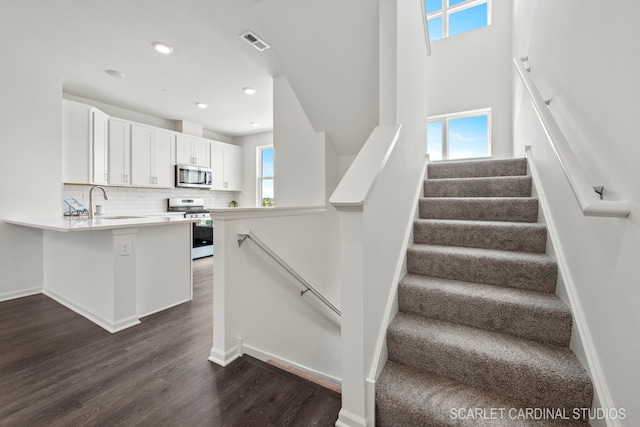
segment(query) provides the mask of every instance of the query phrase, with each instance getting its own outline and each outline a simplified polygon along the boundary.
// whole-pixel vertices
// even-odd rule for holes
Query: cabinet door
[[[153,167],[152,171],[155,178],[155,185],[162,187],[174,187],[173,171],[174,169],[171,153],[173,148],[174,133],[157,130],[153,130]]]
[[[210,146],[212,177],[212,190],[224,190],[224,148],[225,144],[218,142],[212,141]]]
[[[225,144],[224,159],[225,190],[232,191],[242,191],[242,147],[229,144]]]
[[[152,146],[153,134],[151,129],[143,126],[131,125],[131,131],[132,175],[131,179],[132,185],[145,186],[153,185],[154,181],[152,174],[151,162],[152,160]]]
[[[93,161],[92,176],[92,182],[96,184],[108,184],[108,162],[109,158],[108,145],[108,116],[99,110],[91,108],[92,128],[92,157]]]
[[[176,163],[189,165],[193,164],[193,159],[191,147],[191,140],[193,139],[186,135],[182,134],[177,134],[176,139]]]
[[[114,185],[131,185],[131,124],[113,119],[109,119],[109,184]]]
[[[62,99],[62,112],[63,150],[62,148],[63,160],[63,182],[67,183],[88,184],[92,182],[91,167],[92,162],[91,155],[91,140],[92,136],[91,127],[91,106],[73,101]]]
[[[204,139],[192,138],[192,155],[195,165],[202,167],[210,167],[210,156],[209,151],[210,141]]]

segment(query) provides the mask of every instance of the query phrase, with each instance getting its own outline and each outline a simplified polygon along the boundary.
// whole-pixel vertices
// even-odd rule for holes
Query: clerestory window
[[[487,26],[491,24],[491,0],[424,0],[430,39],[433,41]]]

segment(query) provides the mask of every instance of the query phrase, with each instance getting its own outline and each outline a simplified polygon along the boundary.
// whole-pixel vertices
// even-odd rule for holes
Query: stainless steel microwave
[[[178,164],[176,167],[176,187],[201,188],[206,189],[210,189],[212,185],[212,170],[209,168],[201,167],[190,165],[184,165]]]

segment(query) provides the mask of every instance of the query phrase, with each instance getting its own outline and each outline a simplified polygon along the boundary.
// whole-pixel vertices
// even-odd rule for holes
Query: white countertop
[[[107,215],[90,219],[81,216],[42,218],[30,218],[8,219],[4,222],[11,224],[41,229],[61,232],[103,230],[165,225],[180,223],[187,223],[196,221],[199,219],[193,219],[167,213],[166,215],[156,215],[133,217],[116,219]]]

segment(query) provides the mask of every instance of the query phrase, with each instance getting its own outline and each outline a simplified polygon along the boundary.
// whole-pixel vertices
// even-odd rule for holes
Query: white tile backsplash
[[[104,200],[100,191],[94,191],[94,204],[98,204],[103,206],[104,215],[151,214],[167,211],[167,198],[204,198],[206,208],[213,208],[228,207],[230,202],[236,198],[237,194],[233,192],[225,192],[201,190],[194,190],[179,188],[165,189],[122,187],[105,187],[108,194],[109,200]],[[64,185],[63,197],[73,197],[89,209],[89,194],[90,186],[70,185]],[[63,205],[63,212],[66,211],[66,205]]]

